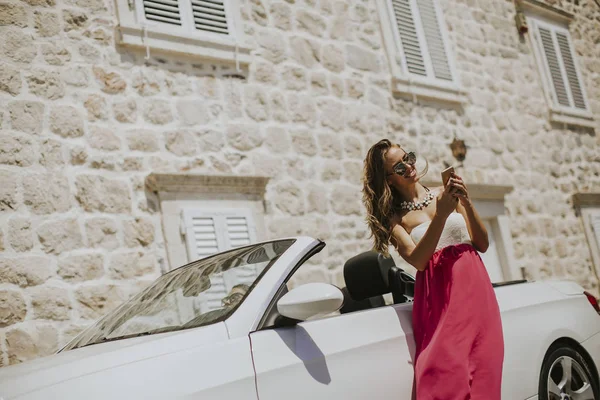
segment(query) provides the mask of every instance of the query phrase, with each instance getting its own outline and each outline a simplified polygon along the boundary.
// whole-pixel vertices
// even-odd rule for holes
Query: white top
[[[435,251],[440,250],[448,246],[466,243],[471,244],[471,240],[468,231],[467,225],[462,215],[456,212],[453,212],[448,216]],[[431,221],[416,226],[411,232],[411,237],[416,245],[421,240],[428,228]]]

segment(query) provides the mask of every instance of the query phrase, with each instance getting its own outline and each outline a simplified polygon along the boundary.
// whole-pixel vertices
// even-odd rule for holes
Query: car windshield
[[[69,343],[62,351],[108,341],[198,327],[222,321],[231,315],[259,281],[263,273],[294,243],[294,239],[288,239],[259,244],[232,250],[193,262],[170,272],[162,276],[146,289],[85,330]]]

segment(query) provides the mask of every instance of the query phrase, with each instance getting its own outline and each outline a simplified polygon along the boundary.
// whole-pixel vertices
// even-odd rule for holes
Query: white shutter
[[[575,108],[586,109],[586,104],[584,96],[575,63],[573,58],[572,49],[569,38],[566,34],[557,32],[556,35],[557,40],[570,89],[571,95]]]
[[[251,211],[243,209],[217,209],[213,210],[191,209],[183,209],[183,231],[185,235],[189,262],[207,257],[213,254],[234,248],[249,245],[256,242],[256,230]],[[221,300],[225,297],[235,285],[242,283],[250,285],[260,273],[254,264],[235,268],[224,273],[214,274],[210,277],[211,287],[200,295],[196,306],[202,313],[222,308]]]
[[[416,28],[414,14],[411,0],[391,0],[391,2],[394,12],[397,27],[401,42],[407,69],[409,73],[425,76],[427,75],[418,34]]]
[[[552,86],[555,104],[560,106],[577,109],[584,110],[588,109],[583,87],[577,66],[575,60],[569,32],[563,28],[538,21],[536,21],[537,31],[537,39],[542,55],[547,73]]]
[[[436,0],[389,0],[394,14],[395,26],[397,30],[397,34],[401,44],[401,49],[406,69],[409,74],[425,77],[435,80],[453,81],[453,77],[446,40],[446,31],[443,26],[443,17]]]
[[[542,47],[544,52],[546,64],[549,71],[554,89],[557,102],[562,105],[566,106],[570,106],[570,104],[563,78],[551,30],[539,27],[539,33]]]
[[[188,254],[188,258],[189,262],[209,256],[225,249],[225,244],[217,233],[217,222],[214,217],[201,214],[188,213],[185,217],[185,231]]]
[[[181,26],[181,18],[179,6],[179,0],[143,0],[142,4],[145,20]]]
[[[228,7],[232,7],[224,0],[136,0],[138,6],[141,12],[137,17],[153,26],[167,24],[163,26],[178,29],[180,33],[193,35],[195,33],[203,33],[229,36],[233,32],[232,25],[232,21],[229,14]]]
[[[191,0],[194,25],[196,30],[206,31],[221,34],[227,35],[229,31],[225,5],[223,0]]]
[[[438,79],[452,81],[452,74],[450,68],[447,51],[445,46],[442,27],[442,17],[438,13],[434,0],[417,0],[418,8],[420,16],[422,27],[426,41],[427,49],[433,71],[433,75]]]

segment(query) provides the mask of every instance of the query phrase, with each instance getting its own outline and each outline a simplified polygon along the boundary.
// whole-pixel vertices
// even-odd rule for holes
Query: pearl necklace
[[[433,195],[428,189],[428,193],[423,200],[415,202],[413,201],[409,202],[405,201],[400,204],[402,210],[406,210],[410,211],[417,210],[421,210],[429,205],[433,199]]]

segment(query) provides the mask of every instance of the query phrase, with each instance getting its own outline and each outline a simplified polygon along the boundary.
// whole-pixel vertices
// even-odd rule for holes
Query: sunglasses
[[[403,176],[408,168],[408,166],[414,166],[416,162],[416,156],[414,152],[409,152],[404,155],[404,156],[401,162],[396,163],[393,167],[393,171],[392,173],[388,173],[387,176],[389,176],[395,174]]]

